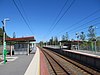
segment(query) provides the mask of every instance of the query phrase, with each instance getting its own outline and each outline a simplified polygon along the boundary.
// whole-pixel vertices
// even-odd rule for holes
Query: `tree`
[[[66,37],[65,36],[64,34],[62,37],[62,41],[64,41]]]
[[[88,30],[89,31],[88,35],[89,39],[90,42],[91,40],[91,48],[92,52],[94,50],[96,51],[96,39],[95,29],[96,27],[92,25],[91,25]],[[93,41],[94,41],[94,42],[93,43]],[[95,49],[94,49],[94,48],[95,48]]]
[[[50,40],[49,39],[49,44],[52,45],[54,44],[54,40],[52,36]]]
[[[81,32],[80,36],[80,40],[84,41],[85,40],[85,36],[84,32]]]
[[[95,31],[95,27],[91,25],[88,30],[90,32],[88,34],[89,40],[94,40],[96,36]]]
[[[67,31],[65,35],[62,35],[62,41],[66,41],[64,40],[68,41],[68,33]]]
[[[76,33],[77,41],[79,39],[80,35],[78,32]]]
[[[54,41],[55,45],[58,45],[58,38],[56,37],[55,36]]]
[[[68,33],[67,31],[65,37],[68,42]]]
[[[13,38],[16,38],[16,35],[14,31],[13,36]]]
[[[42,48],[43,45],[43,41],[40,41],[39,44]]]

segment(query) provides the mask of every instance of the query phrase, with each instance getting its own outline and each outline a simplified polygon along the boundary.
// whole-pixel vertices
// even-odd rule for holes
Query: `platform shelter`
[[[82,44],[82,41],[78,40],[69,41],[63,40],[64,41],[60,41],[62,47],[63,46],[67,46],[67,49],[71,50],[72,49],[76,48],[78,45],[79,43],[79,45]]]
[[[14,54],[28,54],[29,55],[32,50],[33,47],[36,40],[35,40],[34,36],[29,36],[31,37],[27,37],[15,38],[8,38],[7,37],[6,42],[11,44],[10,45],[11,50],[10,48],[11,54],[12,56],[12,52],[13,48],[12,50],[13,46],[14,46]]]

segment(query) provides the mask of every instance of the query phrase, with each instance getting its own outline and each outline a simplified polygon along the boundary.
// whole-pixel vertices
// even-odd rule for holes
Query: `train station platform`
[[[13,61],[10,56],[10,58],[7,57],[7,59],[9,59],[7,63],[5,64],[4,65],[2,61],[2,64],[0,61],[0,75],[49,75],[49,73],[46,62],[45,57],[41,50],[40,51],[38,47],[36,47],[36,51],[35,54],[33,53],[29,55],[19,55],[13,56],[11,57],[16,57],[15,61],[14,59]]]
[[[34,54],[29,54],[31,55],[19,55],[7,56],[7,62],[5,65],[2,60],[2,62],[0,62],[0,75],[24,75],[25,71],[26,73],[27,68],[29,65],[31,61],[34,57]]]
[[[83,53],[87,53],[88,54],[100,56],[100,52],[87,50],[72,50],[75,51]]]
[[[43,54],[39,49],[38,46],[35,54],[31,62],[24,75],[49,75],[49,73],[46,63],[45,58]]]
[[[48,70],[47,62],[46,62],[44,54],[42,52],[38,47],[36,47],[36,52],[35,52],[34,57],[31,56],[31,60],[30,57],[29,57],[30,55],[29,56],[23,56],[23,58],[20,59],[19,61],[20,61],[20,64],[19,67],[20,67],[20,69],[18,69],[19,71],[18,71],[15,69],[16,70],[16,74],[13,74],[13,73],[15,73],[15,71],[12,73],[12,74],[8,74],[5,72],[6,74],[2,73],[2,75],[23,75],[24,74],[24,75],[51,75],[49,74],[49,70]],[[55,49],[58,53],[60,52],[60,53],[62,53],[63,55],[66,55],[72,58],[74,58],[76,60],[82,61],[83,63],[90,64],[90,66],[92,65],[94,67],[95,66],[97,69],[100,69],[100,64],[99,63],[100,63],[100,60],[99,59],[100,59],[100,57],[93,56],[93,58],[92,57],[90,57],[90,55],[88,56],[86,54],[81,54],[81,53],[85,53],[85,51],[83,52],[81,51],[79,52],[79,51],[73,51],[73,50],[72,51],[71,50],[63,50],[63,51],[57,50],[57,49]],[[17,72],[20,72],[20,69],[22,68],[22,70],[24,69],[24,67],[21,67],[22,65],[21,63],[23,63],[24,64],[25,61],[27,61],[28,59],[30,59],[30,61],[29,62],[30,64],[28,66],[26,66],[26,69],[23,71],[23,74],[21,73],[21,74],[17,74]],[[9,68],[9,70],[7,70],[9,72],[10,69],[11,67],[10,66],[13,64],[14,64],[13,61],[12,64],[10,64],[10,66],[9,66],[9,64],[5,64],[8,65],[9,67],[8,68]],[[17,65],[15,64],[18,67],[18,64],[15,60],[15,63],[17,63]],[[11,73],[14,69],[11,69]],[[23,59],[24,58],[26,57],[27,59]],[[14,66],[12,66],[12,68],[14,68]],[[24,62],[22,62],[22,59]],[[2,65],[2,68],[3,68],[3,65]],[[0,75],[1,75],[1,72],[0,72]],[[3,71],[3,69],[1,71]],[[96,57],[96,60],[95,57]],[[6,68],[6,66],[5,67]],[[58,51],[59,51],[59,52]],[[20,57],[19,57],[20,58]],[[26,62],[27,63],[27,62]],[[21,65],[21,66],[20,65]],[[25,65],[24,66],[25,66]],[[15,67],[16,68],[16,67]]]
[[[96,56],[100,56],[100,52],[96,51],[86,50],[69,50],[69,51],[82,53],[85,54],[87,54],[95,56],[96,54]],[[60,46],[55,46],[49,45],[51,46],[45,46],[45,47],[53,49],[60,49]],[[63,48],[62,48],[62,50],[68,50]]]
[[[87,65],[95,69],[100,70],[100,52],[91,51],[85,50],[70,50],[57,48],[51,47],[43,47],[45,48],[56,52],[64,56],[74,60],[81,63],[85,65]]]

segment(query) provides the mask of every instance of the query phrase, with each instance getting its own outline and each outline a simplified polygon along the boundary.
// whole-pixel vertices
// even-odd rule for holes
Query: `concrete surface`
[[[19,55],[15,56],[18,57],[16,60],[12,61],[8,61],[7,64],[3,65],[5,64],[0,64],[0,75],[24,75],[24,74],[32,59],[34,55],[35,54],[30,54],[29,56],[27,55]]]
[[[35,54],[34,57],[31,62],[24,75],[40,75],[40,54],[38,46]]]

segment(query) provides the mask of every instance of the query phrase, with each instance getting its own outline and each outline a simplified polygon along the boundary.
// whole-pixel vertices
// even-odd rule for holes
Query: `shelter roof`
[[[15,38],[6,38],[6,41],[12,42],[13,41],[20,41],[18,42],[24,41],[22,42],[31,41],[36,41],[34,37],[35,36],[29,36],[31,37],[27,37]]]

